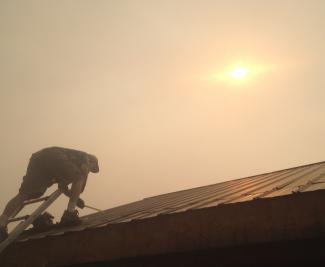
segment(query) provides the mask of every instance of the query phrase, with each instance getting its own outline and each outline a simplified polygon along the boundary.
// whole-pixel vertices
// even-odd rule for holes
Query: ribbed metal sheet
[[[161,215],[186,211],[192,209],[198,209],[216,206],[222,204],[250,201],[257,198],[267,198],[286,195],[296,193],[302,193],[306,191],[320,190],[325,189],[325,162],[322,162],[303,166],[234,180],[196,188],[161,195],[153,197],[146,198],[142,200],[103,211],[82,217],[83,221],[82,225],[71,227],[58,228],[44,233],[28,235],[20,239],[23,241],[30,239],[36,239],[51,236],[61,235],[67,232],[82,231],[89,228],[98,228],[113,224],[148,218]]]

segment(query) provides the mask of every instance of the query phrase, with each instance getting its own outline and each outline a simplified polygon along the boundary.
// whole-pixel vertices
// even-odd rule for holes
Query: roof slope
[[[37,239],[49,236],[53,236],[62,235],[68,232],[82,231],[89,228],[98,228],[113,224],[135,220],[139,220],[165,214],[178,213],[194,209],[199,209],[216,206],[223,204],[250,201],[257,198],[269,198],[316,190],[325,189],[325,162],[321,162],[312,164],[248,177],[182,191],[170,193],[148,198],[138,201],[82,217],[83,222],[80,226],[59,228],[46,232],[24,236],[20,241],[26,241],[30,239]]]

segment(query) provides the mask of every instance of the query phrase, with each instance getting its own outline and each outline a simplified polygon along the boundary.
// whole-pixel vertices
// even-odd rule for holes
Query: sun
[[[231,72],[230,75],[232,78],[242,80],[246,78],[249,73],[249,69],[245,67],[238,67],[234,68]]]
[[[227,86],[233,87],[244,86],[246,87],[254,84],[268,72],[270,72],[275,67],[271,65],[266,65],[261,63],[255,62],[252,60],[249,61],[245,60],[246,61],[240,60],[242,61],[236,61],[231,64],[226,65],[222,66],[222,65],[212,71],[204,80],[213,85],[221,83]]]

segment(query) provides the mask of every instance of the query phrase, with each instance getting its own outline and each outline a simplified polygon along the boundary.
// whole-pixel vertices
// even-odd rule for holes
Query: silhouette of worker
[[[4,240],[8,237],[7,225],[9,219],[15,216],[23,207],[24,201],[41,197],[49,187],[55,183],[63,190],[64,194],[70,198],[67,209],[64,212],[60,222],[64,225],[76,225],[80,223],[80,220],[76,206],[83,209],[85,204],[79,197],[84,190],[89,172],[98,173],[99,171],[98,161],[96,157],[84,152],[72,149],[57,147],[49,147],[32,154],[28,165],[26,174],[23,179],[19,192],[13,199],[9,201],[3,213],[0,217],[0,242]],[[71,183],[71,190],[67,187]]]

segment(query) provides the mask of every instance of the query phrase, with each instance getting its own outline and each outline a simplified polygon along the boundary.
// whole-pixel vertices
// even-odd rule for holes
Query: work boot
[[[40,232],[45,231],[51,228],[54,224],[53,222],[54,216],[49,213],[49,212],[45,212],[42,214],[34,220],[33,224],[32,222],[33,227],[32,229],[37,232]]]
[[[78,215],[79,214],[78,210],[75,210],[71,212],[67,210],[65,210],[60,222],[60,224],[66,226],[71,226],[78,225],[82,222],[81,221]]]
[[[7,239],[8,235],[8,232],[7,227],[2,227],[4,226],[0,227],[0,243]]]

